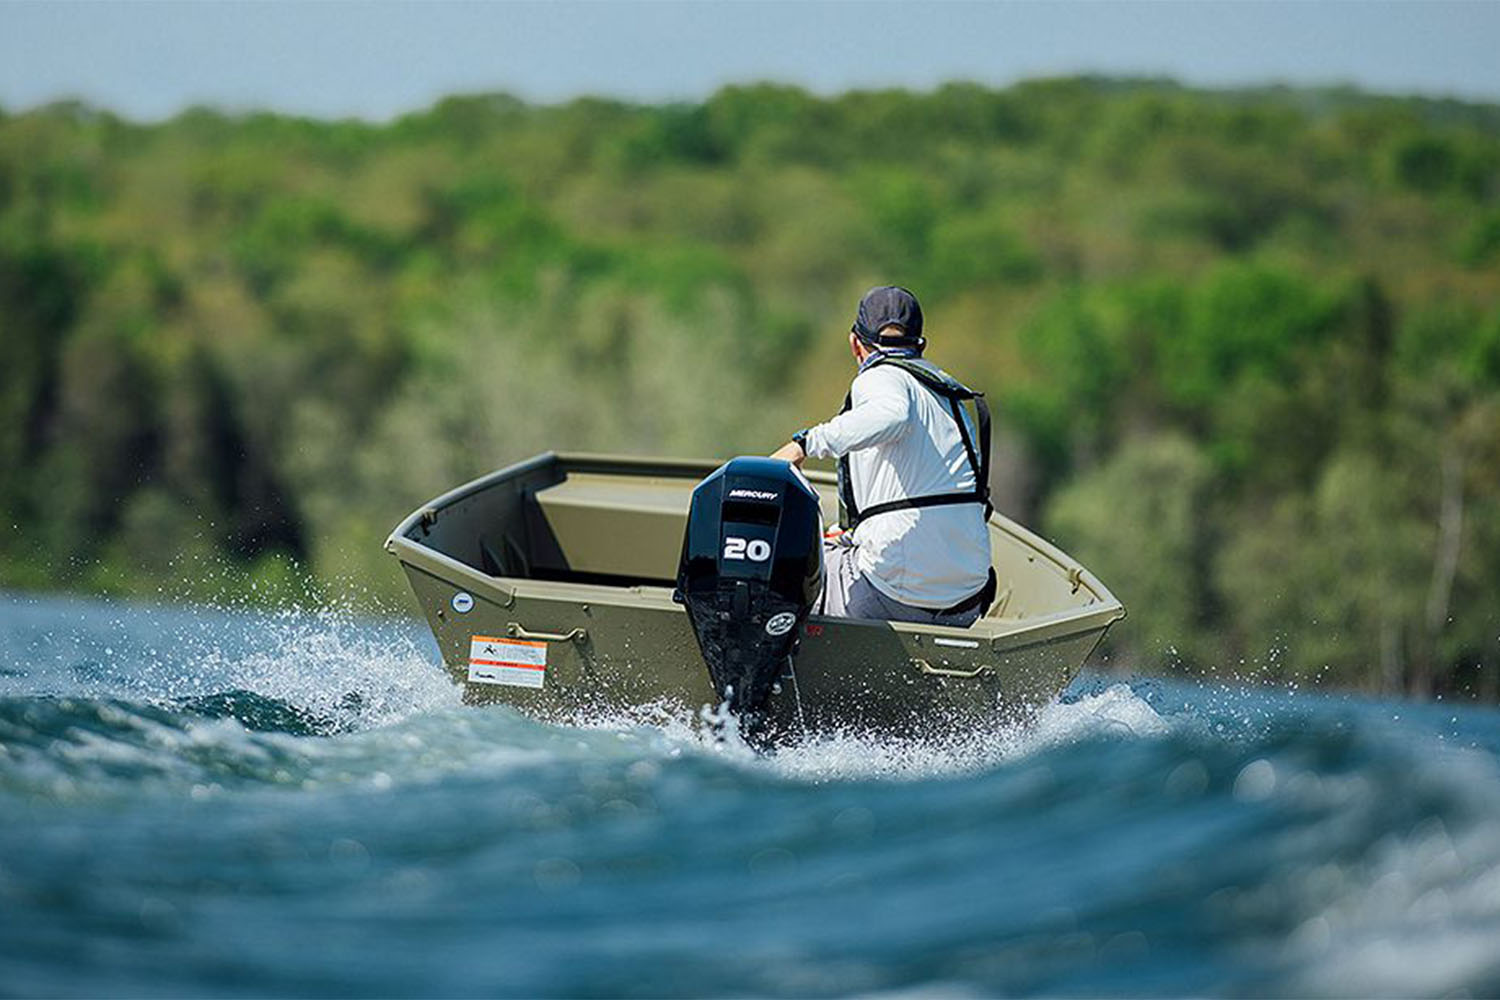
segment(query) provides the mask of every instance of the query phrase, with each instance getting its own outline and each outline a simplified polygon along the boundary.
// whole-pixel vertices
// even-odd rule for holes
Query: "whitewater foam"
[[[245,690],[290,704],[345,729],[389,725],[412,716],[459,704],[461,692],[411,637],[397,635],[334,609],[314,612],[285,612],[265,621],[255,646],[245,652],[208,651],[203,664],[208,673],[233,689]]]
[[[1171,731],[1171,723],[1125,684],[1115,684],[1099,692],[1068,701],[1054,700],[1035,713],[997,718],[992,724],[915,737],[856,731],[836,731],[815,734],[763,753],[748,744],[732,716],[707,706],[694,713],[659,702],[625,710],[581,710],[554,723],[594,733],[629,735],[639,748],[665,756],[679,756],[684,752],[801,781],[817,782],[864,779],[917,780],[972,774],[1056,746],[1096,739],[1152,739]]]

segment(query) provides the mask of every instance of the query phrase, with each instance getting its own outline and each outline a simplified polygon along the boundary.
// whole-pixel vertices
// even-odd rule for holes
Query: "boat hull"
[[[687,615],[666,586],[549,580],[497,575],[420,541],[427,526],[437,522],[445,505],[462,505],[466,496],[457,491],[410,517],[386,544],[402,561],[414,593],[432,629],[445,665],[471,704],[507,704],[535,717],[563,721],[640,712],[694,713],[717,702]],[[1124,608],[1078,567],[1060,567],[1076,591],[1087,583],[1104,593],[1076,606],[989,620],[972,630],[811,616],[804,627],[793,675],[784,678],[768,703],[765,721],[774,732],[875,732],[913,735],[1022,717],[1061,692]],[[491,667],[517,655],[537,660],[523,670]]]
[[[483,581],[458,579],[407,566],[408,579],[430,623],[446,667],[470,704],[509,704],[535,717],[563,721],[630,712],[647,706],[676,714],[696,712],[717,702],[685,611],[677,606],[597,595],[588,600],[490,590]],[[768,701],[767,719],[776,730],[865,731],[917,734],[931,729],[1022,716],[1055,696],[1075,674],[1109,627],[1059,629],[1054,635],[1030,632],[1009,642],[895,629],[886,624],[812,616],[805,627],[793,674]],[[479,682],[471,653],[475,635],[545,644],[545,682],[537,688]],[[474,603],[462,616],[451,609],[454,593],[469,593]]]

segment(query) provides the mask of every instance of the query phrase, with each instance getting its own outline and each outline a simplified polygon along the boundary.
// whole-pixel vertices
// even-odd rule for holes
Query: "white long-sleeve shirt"
[[[851,409],[806,431],[806,454],[815,457],[841,457],[848,454],[853,493],[861,509],[896,499],[974,490],[975,476],[947,402],[894,364],[870,366],[856,376],[851,387]],[[858,568],[884,595],[910,606],[937,609],[950,607],[975,594],[987,581],[990,564],[989,541],[982,502],[890,511],[859,522],[853,533]],[[965,414],[971,440],[977,440]]]

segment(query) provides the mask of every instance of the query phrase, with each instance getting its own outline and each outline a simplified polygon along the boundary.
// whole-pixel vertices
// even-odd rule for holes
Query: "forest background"
[[[999,419],[994,484],[999,509],[1043,532],[1093,569],[1130,607],[1107,656],[1126,668],[1496,699],[1500,657],[1500,106],[1322,90],[1199,91],[1161,82],[1055,79],[996,89],[954,84],[929,93],[857,92],[828,99],[776,85],[726,87],[705,102],[651,106],[595,99],[538,107],[501,95],[453,98],[383,125],[196,110],[147,126],[72,102],[0,118],[0,586],[190,599],[314,600],[351,595],[371,608],[407,608],[403,580],[379,543],[422,500],[487,470],[550,448],[709,457],[766,452],[838,408],[851,373],[844,339],[858,295],[875,283],[904,283],[923,299],[934,360],[987,391]]]

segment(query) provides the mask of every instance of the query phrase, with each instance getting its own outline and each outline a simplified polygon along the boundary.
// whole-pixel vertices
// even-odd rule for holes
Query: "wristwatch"
[[[799,446],[806,457],[807,453],[807,439],[808,429],[803,429],[794,433],[791,437],[791,441]]]

